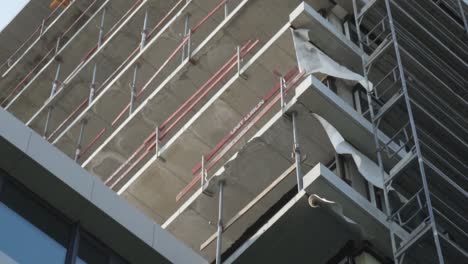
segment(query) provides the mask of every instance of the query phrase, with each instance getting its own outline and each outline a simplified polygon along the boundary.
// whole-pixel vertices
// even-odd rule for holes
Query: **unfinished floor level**
[[[224,263],[468,263],[468,6],[464,0],[169,0],[87,0],[55,1],[31,0],[0,35],[0,105],[46,140],[209,262]]]

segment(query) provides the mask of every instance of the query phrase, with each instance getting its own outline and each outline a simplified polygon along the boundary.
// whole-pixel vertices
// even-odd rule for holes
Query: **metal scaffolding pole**
[[[185,16],[184,27],[184,38],[187,37],[190,31],[189,25],[190,19],[190,14],[188,14]],[[182,53],[182,62],[184,61],[186,57],[189,57],[189,53],[187,47],[188,49],[188,43],[187,43],[183,46]]]
[[[428,209],[428,212],[431,223],[434,240],[438,258],[440,264],[444,264],[444,260],[438,234],[431,199],[426,175],[424,161],[420,147],[418,135],[408,91],[406,80],[401,58],[397,37],[389,0],[385,0],[385,5],[387,10],[387,14],[389,22],[390,28],[391,33],[394,44],[394,50],[398,65],[400,78],[404,95],[404,99],[407,110],[409,117],[410,125],[414,142],[419,165],[420,174],[425,196]]]
[[[52,114],[53,108],[53,106],[49,106],[49,110],[48,108],[46,119],[44,128],[43,133],[43,138],[47,138],[48,131],[49,127],[50,119]]]
[[[106,8],[104,8],[102,12],[102,14],[99,28],[99,32],[97,48],[98,50],[101,47],[104,34],[104,27],[106,12]]]
[[[76,147],[74,160],[76,161],[80,158],[82,145],[82,141],[84,132],[84,128],[85,128],[87,122],[84,118],[81,122],[80,130],[78,138]]]
[[[225,2],[224,9],[225,18],[227,18],[229,14],[229,5],[228,7],[229,0],[228,0]]]
[[[361,35],[360,28],[359,11],[357,8],[356,0],[353,0],[353,7],[355,14],[354,16],[357,30],[358,40],[360,45],[360,49],[364,50],[362,37]],[[366,94],[369,106],[369,110],[371,118],[371,120],[375,120],[375,113],[372,104],[372,92],[368,90]],[[384,185],[384,200],[386,212],[387,216],[390,216],[392,213],[389,202],[388,193]],[[377,151],[377,158],[381,176],[383,178],[385,177],[385,173],[383,165],[383,161],[381,152]],[[366,80],[366,85],[369,87],[368,71],[366,66],[367,62],[363,55],[361,58],[364,76]],[[373,125],[374,143],[377,149],[381,148],[380,147],[379,139],[377,137],[378,129],[373,121]],[[391,240],[392,250],[394,254],[397,250],[394,230],[390,228],[390,236]],[[399,264],[396,258],[394,258],[395,264]]]
[[[89,95],[88,104],[91,104],[93,102],[95,93],[96,86],[96,82],[97,66],[97,62],[95,62],[94,65],[92,74],[92,78],[90,86],[90,90]]]
[[[147,23],[148,25],[148,18],[149,12],[147,8],[145,11],[144,21],[143,24],[143,28],[141,34],[140,50],[144,50],[143,49],[146,44],[146,42],[148,34]]]
[[[224,183],[223,181],[219,181],[218,186],[219,186],[218,213],[217,234],[216,257],[216,264],[221,264],[222,248],[222,243],[223,223],[223,216],[224,196]]]
[[[52,97],[56,92],[58,87],[59,81],[59,77],[61,69],[61,62],[59,62],[57,66],[57,68],[54,80],[52,84],[52,88],[51,90],[50,97]]]
[[[294,146],[293,144],[294,151],[294,155],[296,166],[296,172],[297,184],[298,192],[300,192],[303,188],[303,176],[301,166],[301,154],[300,147],[298,139],[297,130],[297,111],[296,113],[295,111],[291,113],[292,122],[293,134],[293,140]]]
[[[457,2],[459,10],[463,24],[465,32],[467,35],[468,37],[468,24],[464,9],[463,5],[462,0],[457,0]]]
[[[130,86],[130,102],[129,115],[131,116],[133,112],[135,105],[134,107],[137,91],[136,93],[136,89],[137,75],[139,66],[137,63],[134,68],[133,77],[131,82],[129,86]]]
[[[93,102],[95,93],[96,85],[97,64],[97,62],[96,61],[95,61],[92,74],[92,81],[91,81],[88,104],[90,104]],[[103,39],[104,33],[104,27],[106,12],[106,8],[104,8],[102,12],[100,24],[99,29],[98,41],[97,48],[98,49],[101,47]]]
[[[382,177],[385,183],[383,187],[386,211],[390,221],[394,222],[394,210],[390,206],[389,196],[391,179],[386,179],[382,156],[382,152],[388,151],[387,143],[381,148],[378,136],[379,132],[379,125],[384,115],[388,110],[396,105],[395,100],[400,100],[404,100],[404,107],[406,110],[409,121],[402,129],[407,139],[403,146],[405,146],[412,140],[414,144],[414,150],[417,157],[419,169],[418,173],[422,183],[422,187],[405,205],[411,202],[416,197],[421,211],[424,207],[421,201],[420,195],[424,195],[426,208],[428,215],[427,230],[432,230],[432,235],[434,242],[438,263],[444,264],[444,259],[438,233],[433,209],[432,205],[430,192],[425,169],[425,163],[420,146],[416,124],[414,118],[411,102],[408,91],[404,67],[402,62],[395,24],[392,14],[391,5],[389,0],[385,0],[386,15],[374,28],[381,26],[386,30],[390,30],[389,36],[390,40],[389,44],[382,49],[376,48],[374,52],[368,57],[372,58],[369,61],[362,55],[362,62],[364,75],[369,86],[368,76],[373,64],[375,64],[379,57],[373,53],[380,54],[388,45],[393,44],[396,67],[393,68],[388,75],[392,73],[395,75],[394,80],[400,81],[400,86],[397,92],[398,96],[393,100],[388,100],[377,113],[374,110],[373,97],[380,98],[377,93],[375,86],[373,91],[367,91],[367,97],[370,115],[373,126],[373,130],[378,162]],[[402,262],[406,255],[407,250],[421,239],[422,231],[411,235],[407,240],[403,241],[397,246],[395,233],[393,228],[390,228],[392,248],[393,248],[394,262],[398,264]],[[364,42],[361,33],[360,27],[365,13],[369,8],[360,13],[357,7],[356,0],[353,0],[353,4],[358,38],[361,50],[365,50],[363,46]],[[411,136],[407,136],[405,128],[408,124],[411,130]],[[404,147],[400,147],[392,156],[395,156]],[[403,224],[398,213],[398,224]],[[385,21],[388,21],[388,28],[385,29]],[[427,224],[421,221],[420,226]],[[366,36],[367,44],[370,37]],[[401,128],[397,133],[397,135],[401,132]],[[381,82],[387,78],[388,77],[384,77]],[[405,206],[401,206],[399,210]]]
[[[51,90],[50,97],[53,97],[55,94],[58,88],[59,84],[59,79],[61,68],[61,62],[58,62],[56,73],[53,81]],[[49,129],[50,119],[52,114],[53,108],[52,104],[50,107],[49,105],[47,112],[46,119],[43,132],[43,137],[46,138]]]

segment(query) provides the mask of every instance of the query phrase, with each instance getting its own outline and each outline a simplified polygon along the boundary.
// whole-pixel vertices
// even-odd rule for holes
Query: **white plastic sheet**
[[[364,77],[356,73],[341,65],[329,57],[318,48],[311,43],[309,37],[309,29],[297,29],[292,31],[293,38],[299,69],[307,74],[322,74],[341,79],[350,86],[354,86],[357,82],[370,92],[373,88],[372,82],[367,82]]]
[[[313,113],[314,117],[320,122],[327,134],[336,152],[340,154],[346,154],[351,155],[356,165],[358,170],[363,177],[370,183],[376,187],[383,189],[383,179],[381,173],[380,168],[374,161],[370,160],[367,156],[363,154],[346,141],[336,129],[326,120],[319,115]],[[388,179],[388,175],[384,172],[385,173],[384,177]]]

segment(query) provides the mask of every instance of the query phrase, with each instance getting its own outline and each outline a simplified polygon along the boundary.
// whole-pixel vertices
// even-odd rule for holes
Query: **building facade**
[[[468,180],[468,64],[467,4],[460,0],[322,0],[170,0],[82,0],[60,1],[32,0],[0,35],[1,75],[0,86],[2,153],[5,158],[0,175],[0,228],[13,239],[0,240],[0,255],[12,263],[44,263],[208,263],[468,263]],[[35,238],[25,242],[20,233]],[[32,250],[18,250],[23,244]]]

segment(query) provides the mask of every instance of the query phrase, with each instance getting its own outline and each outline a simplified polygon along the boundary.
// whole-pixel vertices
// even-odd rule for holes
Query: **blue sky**
[[[0,14],[0,32],[7,25],[22,8],[29,0],[10,0],[6,1],[2,1],[1,5]]]

